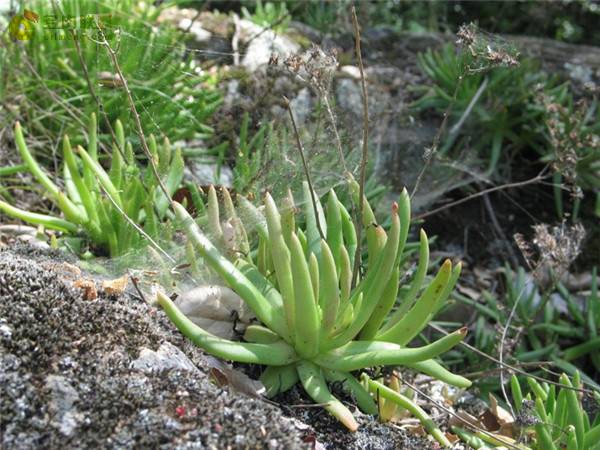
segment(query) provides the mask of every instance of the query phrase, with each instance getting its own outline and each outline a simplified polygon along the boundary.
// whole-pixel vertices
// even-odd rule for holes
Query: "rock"
[[[36,235],[26,234],[22,234],[16,237],[23,242],[26,242],[35,247],[41,249],[48,249],[50,248],[49,244],[39,239]]]
[[[233,172],[228,166],[215,163],[201,163],[191,158],[188,158],[187,163],[184,169],[184,180],[186,181],[193,182],[201,186],[205,186],[210,184],[214,184],[231,188],[233,185]]]
[[[339,69],[339,70],[342,75],[345,75],[355,80],[360,80],[361,78],[360,71],[359,67],[347,65],[343,66]]]
[[[299,126],[304,124],[310,117],[313,111],[313,103],[310,90],[306,87],[300,90],[296,96],[290,102],[292,110],[294,113],[295,119],[298,125]]]
[[[156,371],[160,372],[173,369],[184,370],[194,372],[199,371],[196,367],[183,352],[171,344],[167,342],[162,344],[156,352],[145,347],[140,350],[140,356],[131,363],[131,367],[146,373]]]
[[[95,448],[118,449],[149,448],[240,448],[237,436],[243,436],[244,448],[267,448],[273,439],[280,449],[308,449],[301,435],[279,409],[257,398],[251,398],[224,387],[220,388],[210,382],[207,375],[209,366],[201,350],[187,342],[161,311],[136,298],[123,295],[111,299],[101,294],[95,302],[86,302],[57,268],[61,253],[29,248],[21,244],[0,250],[0,319],[10,326],[10,333],[0,332],[0,448],[15,449],[59,448]]]
[[[204,29],[201,24],[196,21],[193,22],[192,19],[184,18],[178,22],[178,27],[183,30],[187,30],[193,37],[197,43],[204,43],[209,42],[213,34]]]
[[[51,398],[49,404],[49,410],[51,414],[51,423],[59,429],[61,433],[68,437],[73,434],[81,418],[81,414],[74,408],[74,404],[80,399],[78,393],[74,388],[63,376],[55,375],[49,375],[46,379],[45,387],[51,391]]]
[[[240,42],[247,45],[243,57],[241,61],[241,65],[247,68],[250,72],[254,72],[260,67],[268,64],[272,54],[276,54],[284,58],[301,50],[300,46],[296,43],[284,35],[278,34],[271,30],[263,28],[250,21],[241,18],[238,22]]]
[[[240,87],[240,81],[237,79],[233,79],[227,81],[225,88],[225,94],[223,100],[223,105],[228,108],[230,108],[237,104],[241,100]]]
[[[356,116],[360,117],[362,114],[362,96],[359,82],[351,79],[339,79],[336,84],[335,92],[338,105],[341,109],[351,112]]]

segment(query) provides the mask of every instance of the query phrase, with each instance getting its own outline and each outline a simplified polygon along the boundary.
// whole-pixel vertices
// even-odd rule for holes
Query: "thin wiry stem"
[[[442,122],[433,140],[432,147],[425,152],[425,164],[418,175],[410,197],[412,199],[416,193],[419,187],[423,177],[427,169],[430,165],[437,151],[443,133],[446,127],[451,108],[453,107],[457,97],[458,91],[462,83],[464,76],[461,76],[458,80],[453,96],[444,113]]]
[[[73,36],[73,40],[80,63],[82,67],[85,79],[90,93],[97,105],[100,112],[111,135],[111,139],[116,146],[123,159],[125,160],[124,150],[119,146],[117,138],[104,107],[103,103],[97,95],[92,84],[87,65],[84,59],[79,41],[74,30],[70,30]]]
[[[101,44],[105,46],[124,88],[132,114],[133,114],[137,132],[141,142],[143,150],[150,163],[153,173],[156,178],[161,190],[171,204],[171,198],[161,178],[155,161],[149,149],[143,130],[138,112],[126,79],[123,74],[115,52],[108,42],[96,18],[96,26],[102,39]]]
[[[462,341],[457,345],[463,346],[473,352],[495,363],[504,368],[509,369],[521,375],[533,378],[538,381],[561,387],[561,388],[573,390],[584,393],[592,394],[596,391],[589,389],[565,386],[561,384],[527,372],[519,368],[520,367],[510,365],[482,351],[463,341]],[[427,325],[436,331],[446,335],[450,334],[449,332],[431,322]]]
[[[329,120],[333,130],[336,144],[341,163],[343,168],[344,172],[348,172],[346,161],[343,150],[341,140],[337,126],[335,117],[331,106],[328,97],[327,92],[324,92],[322,96],[326,111],[327,111]]]
[[[109,200],[112,204],[125,219],[128,223],[134,227],[140,234],[150,242],[153,247],[154,247],[167,258],[170,262],[174,263],[176,262],[165,250],[161,248],[159,244],[154,241],[145,231],[130,218],[124,210],[120,208],[116,201],[115,201],[104,187],[99,182],[99,185]]]
[[[353,285],[356,281],[360,266],[361,256],[362,220],[364,189],[368,156],[369,123],[368,100],[361,50],[361,35],[355,8],[353,5],[351,9],[353,25],[355,32],[355,50],[358,61],[361,78],[361,83],[363,110],[363,131],[362,154],[360,171],[358,210],[356,222],[357,245],[355,253],[352,281]]]
[[[73,111],[73,108],[59,96],[55,92],[48,88],[48,87],[44,80],[32,65],[27,56],[23,54],[24,57],[23,60],[31,72],[40,83],[43,88],[51,98],[61,105],[68,114],[77,122],[83,127],[85,128],[85,125],[82,121],[79,116],[78,111]]]
[[[292,124],[297,146],[300,154],[308,185],[310,190],[311,196],[312,205],[314,210],[315,218],[318,230],[320,235],[322,239],[326,239],[321,226],[316,202],[315,193],[307,163],[305,158],[304,151],[302,143],[300,139],[299,133],[297,128],[290,101],[284,96],[283,97],[287,107]]]
[[[504,399],[510,408],[512,416],[516,418],[515,412],[510,401],[506,392],[504,380],[504,366],[503,362],[504,354],[504,346],[506,335],[517,308],[518,304],[522,297],[525,290],[525,285],[519,293],[513,305],[506,323],[503,329],[500,342],[499,353],[500,375],[500,385]]]
[[[513,188],[522,187],[531,184],[540,182],[546,178],[547,178],[546,172],[548,167],[546,166],[539,174],[532,178],[524,181],[504,184],[505,185],[495,186],[460,199],[414,217],[414,220],[422,219],[438,213],[442,211],[453,207],[473,199],[493,192]]]

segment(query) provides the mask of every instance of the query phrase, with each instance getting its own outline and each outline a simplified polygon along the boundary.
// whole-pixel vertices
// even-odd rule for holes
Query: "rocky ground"
[[[187,342],[170,323],[162,312],[134,295],[109,296],[101,291],[96,300],[86,300],[83,290],[73,287],[74,261],[66,261],[63,254],[19,244],[0,249],[0,447],[8,449],[74,448],[120,448],[298,449],[302,448],[367,449],[429,448],[433,444],[408,435],[399,429],[378,424],[372,417],[364,416],[360,418],[363,425],[357,433],[348,433],[319,407],[285,408],[240,393],[228,386],[217,387],[210,379],[211,362],[201,351]],[[311,402],[293,392],[290,398],[301,405]]]

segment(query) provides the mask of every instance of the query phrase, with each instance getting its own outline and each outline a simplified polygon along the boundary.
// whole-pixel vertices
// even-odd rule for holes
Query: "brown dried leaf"
[[[499,405],[496,398],[490,393],[489,395],[490,403],[490,411],[496,419],[499,425],[499,429],[495,431],[505,436],[512,437],[513,435],[513,425],[515,421],[511,413],[506,410]]]
[[[216,358],[207,355],[207,357],[210,369],[210,375],[213,381],[220,387],[227,385],[239,392],[252,397],[262,397],[266,392],[264,385],[259,381],[251,378],[239,371],[231,368],[230,366]]]
[[[83,291],[83,296],[85,300],[93,300],[97,299],[97,292],[94,280],[84,278],[80,278],[73,283],[73,286]]]
[[[32,22],[33,22],[37,23],[39,19],[39,15],[36,13],[30,10],[26,9],[25,8],[23,14],[26,19]]]
[[[445,433],[446,438],[451,442],[449,443],[453,444],[459,441],[461,439],[456,435],[454,434],[449,432],[445,432]]]
[[[102,283],[102,289],[109,295],[114,296],[121,295],[125,290],[128,284],[129,278],[127,274],[126,274],[121,277],[116,279],[110,280],[104,280]]]

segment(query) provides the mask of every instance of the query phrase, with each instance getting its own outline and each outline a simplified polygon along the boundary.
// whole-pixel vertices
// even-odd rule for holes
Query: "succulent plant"
[[[484,448],[505,449],[509,445],[520,450],[595,450],[600,448],[600,417],[598,406],[600,402],[600,392],[582,388],[581,379],[577,371],[571,379],[564,372],[559,379],[559,383],[550,384],[546,382],[540,383],[530,376],[525,378],[530,391],[524,396],[521,384],[516,376],[512,376],[510,384],[516,415],[512,433],[521,435],[518,440],[501,435],[479,431],[473,432],[453,426],[452,430],[471,447],[477,449]]]
[[[207,264],[247,303],[261,323],[249,326],[244,335],[245,342],[235,342],[218,338],[192,323],[165,294],[158,293],[158,302],[180,331],[205,351],[224,359],[267,366],[261,377],[269,396],[284,392],[300,382],[310,397],[337,418],[350,430],[356,430],[358,425],[350,410],[329,391],[327,381],[340,381],[364,412],[375,415],[378,410],[371,391],[379,389],[377,382],[355,376],[353,372],[376,366],[403,366],[422,372],[456,386],[467,388],[471,381],[448,371],[433,359],[457,344],[465,337],[466,328],[462,328],[430,344],[417,348],[408,346],[447,299],[457,280],[461,267],[446,260],[430,283],[422,290],[429,259],[428,242],[425,232],[420,233],[420,261],[411,284],[397,304],[403,249],[407,240],[410,220],[410,205],[408,193],[403,191],[398,202],[391,205],[391,225],[388,232],[378,225],[368,201],[364,198],[362,219],[368,251],[362,265],[367,269],[353,280],[353,265],[357,246],[356,229],[349,212],[331,189],[324,207],[305,182],[303,227],[297,226],[296,209],[291,193],[285,198],[281,210],[269,194],[265,195],[264,213],[239,195],[237,211],[227,190],[223,190],[224,213],[221,217],[215,189],[211,187],[208,193],[208,234],[204,233],[182,205],[173,201],[173,208],[189,239]],[[424,411],[406,397],[400,398],[394,393],[386,396],[393,401],[400,401],[424,422],[431,423]],[[259,245],[254,253],[249,251],[248,234],[240,218],[256,227]],[[358,204],[358,185],[351,177],[349,182],[354,204]],[[445,445],[449,444],[441,432],[436,438]]]
[[[44,189],[47,196],[63,212],[63,218],[23,210],[0,200],[0,211],[29,223],[37,224],[73,235],[81,233],[98,247],[107,247],[111,256],[119,256],[144,243],[144,237],[132,226],[132,222],[143,227],[146,235],[155,238],[165,230],[159,230],[158,224],[166,217],[169,201],[160,190],[156,179],[150,170],[143,171],[136,163],[131,143],[126,142],[121,124],[117,121],[115,127],[119,148],[113,147],[111,166],[108,172],[101,166],[97,150],[96,119],[93,113],[89,122],[87,151],[79,145],[74,151],[66,134],[63,140],[63,177],[64,191],[49,178],[28,149],[20,123],[15,124],[15,139],[17,148],[30,173]],[[167,138],[160,147],[150,135],[149,146],[161,174],[165,174],[163,181],[171,196],[182,181],[184,163],[179,149],[173,151]]]

